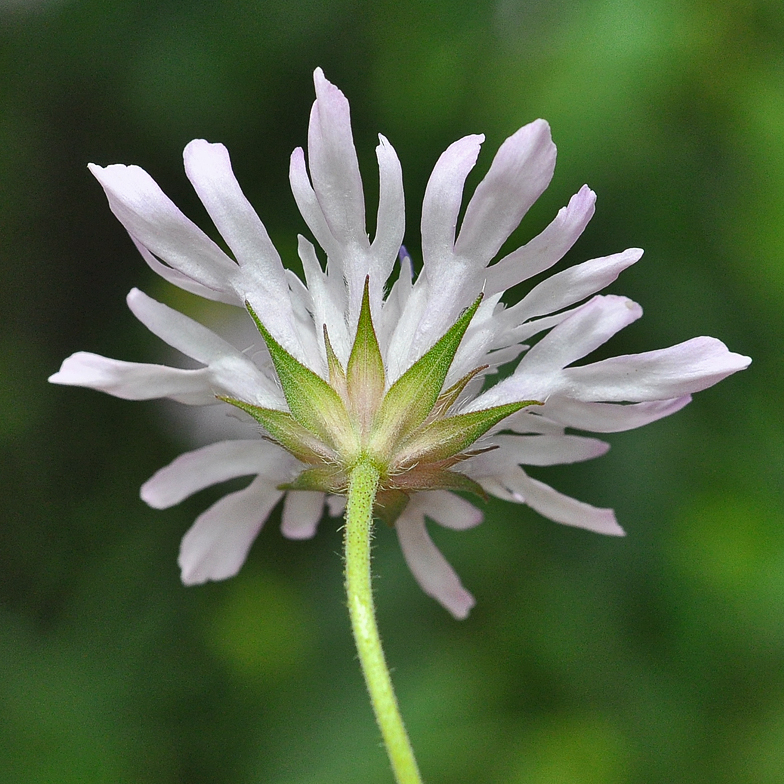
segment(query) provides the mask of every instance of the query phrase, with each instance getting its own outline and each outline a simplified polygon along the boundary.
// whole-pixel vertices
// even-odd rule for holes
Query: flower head
[[[595,194],[585,185],[535,239],[495,261],[500,249],[552,178],[556,154],[547,123],[537,119],[505,140],[469,201],[457,232],[465,179],[476,162],[483,136],[468,136],[452,144],[436,162],[422,206],[422,270],[416,277],[404,241],[404,200],[400,162],[383,135],[377,148],[380,184],[375,238],[367,237],[364,195],[345,96],[317,69],[306,156],[300,147],[291,155],[290,182],[299,210],[327,260],[324,266],[310,240],[298,237],[305,282],[285,268],[264,226],[239,188],[225,147],[196,139],[184,149],[185,172],[234,258],[184,216],[140,167],[128,166],[90,167],[145,261],[167,281],[197,295],[245,309],[260,330],[259,352],[253,359],[210,330],[135,289],[127,296],[130,310],[156,335],[203,366],[196,370],[123,362],[80,351],[67,359],[51,382],[95,388],[125,399],[170,398],[189,405],[219,405],[243,411],[263,428],[245,440],[222,441],[184,454],[144,483],[141,497],[154,508],[167,508],[205,487],[234,477],[254,476],[247,488],[226,496],[201,515],[183,539],[179,562],[186,585],[234,576],[269,513],[284,495],[281,530],[291,539],[312,537],[326,505],[334,516],[341,513],[348,472],[360,456],[372,459],[382,477],[375,512],[395,527],[407,562],[422,587],[457,617],[465,617],[475,601],[427,535],[425,517],[457,530],[481,523],[482,513],[454,490],[488,494],[527,505],[554,521],[612,535],[623,534],[612,511],[581,503],[528,476],[522,466],[578,462],[602,455],[609,446],[601,440],[567,433],[568,429],[605,433],[636,428],[680,410],[696,392],[749,365],[749,358],[732,353],[716,338],[699,337],[665,349],[574,365],[642,315],[641,307],[625,297],[597,294],[643,254],[636,248],[568,267],[535,284],[519,303],[507,308],[500,300],[506,290],[554,267],[577,240],[594,212]],[[512,373],[494,385],[493,377],[501,366],[511,366]]]

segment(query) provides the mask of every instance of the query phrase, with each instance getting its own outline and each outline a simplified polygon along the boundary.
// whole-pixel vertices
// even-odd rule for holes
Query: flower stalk
[[[362,457],[352,470],[350,476],[345,519],[345,569],[348,604],[354,637],[363,673],[373,708],[387,751],[397,784],[421,784],[421,779],[410,741],[403,722],[386,663],[378,631],[372,594],[370,545],[373,521],[373,509],[380,478],[378,468],[366,457]]]

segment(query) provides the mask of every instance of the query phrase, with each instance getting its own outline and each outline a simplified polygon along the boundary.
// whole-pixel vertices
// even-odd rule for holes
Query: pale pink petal
[[[339,253],[339,246],[332,234],[312,186],[307,170],[303,148],[297,148],[291,153],[289,172],[289,178],[293,196],[301,214],[317,241],[330,258],[337,257]]]
[[[426,289],[427,301],[408,346],[408,361],[415,361],[452,325],[459,313],[475,299],[481,288],[481,275],[484,265],[483,261],[455,255],[454,250],[456,224],[462,201],[462,193],[465,179],[474,165],[484,136],[467,136],[452,144],[440,157],[432,173],[427,186],[423,204],[421,226],[424,272],[417,280],[413,290],[421,294]]]
[[[126,400],[147,400],[159,398],[169,398],[191,405],[209,405],[217,402],[211,387],[208,369],[186,370],[159,365],[127,362],[108,358],[88,352],[77,352],[66,359],[58,372],[49,377],[49,382],[64,385],[92,388]]]
[[[324,351],[323,325],[326,325],[331,343],[338,357],[344,365],[348,362],[352,344],[345,317],[346,301],[346,292],[342,280],[338,286],[322,270],[312,243],[301,235],[298,238],[298,254],[302,263],[306,281],[312,304],[312,317],[316,328],[319,344]]]
[[[520,363],[515,373],[520,375],[552,372],[561,369],[582,358],[602,345],[619,331],[642,316],[642,308],[627,297],[608,295],[595,297],[554,328],[529,350]]]
[[[564,321],[576,312],[580,307],[575,307],[556,314],[537,319],[534,319],[516,327],[508,328],[504,334],[511,341],[527,341],[532,337],[546,330],[551,329]],[[514,316],[513,307],[502,313],[498,318],[506,322],[510,320],[509,315]],[[513,317],[512,321],[516,322],[519,320]]]
[[[138,289],[133,288],[127,296],[126,300],[129,308],[134,314],[151,332],[182,353],[206,365],[216,361],[227,355],[233,355],[240,352],[208,328],[179,312],[153,299]]]
[[[730,352],[721,341],[710,337],[698,337],[668,348],[639,354],[615,357],[588,365],[564,370],[557,394],[565,394],[578,400],[616,402],[625,401],[636,402],[660,400],[688,395],[710,387],[730,375],[747,367],[752,362],[750,358]]]
[[[480,524],[483,519],[483,513],[469,502],[449,491],[438,490],[425,492],[417,499],[417,506],[425,515],[445,527],[455,530],[467,530]]]
[[[624,532],[617,522],[613,510],[595,507],[562,494],[545,484],[528,476],[523,470],[519,469],[513,473],[498,479],[499,484],[507,490],[510,495],[502,495],[497,492],[498,486],[490,482],[480,481],[487,491],[495,495],[527,505],[543,516],[556,522],[608,535],[623,536]]]
[[[455,241],[455,230],[462,201],[463,185],[468,174],[476,163],[481,144],[484,139],[484,135],[470,135],[451,144],[438,160],[428,182],[423,202],[421,224],[422,250],[425,268],[431,280],[436,281],[448,274],[448,265],[452,258]]]
[[[104,188],[112,211],[125,227],[130,235],[167,264],[206,287],[227,294],[236,293],[240,269],[211,239],[179,210],[145,171],[137,166],[111,165],[105,168],[90,163],[89,169]]]
[[[540,466],[574,463],[589,460],[605,454],[610,445],[597,439],[570,435],[494,435],[491,442],[499,445],[500,449],[478,456],[477,460],[484,458],[489,463],[510,459],[517,464]]]
[[[280,258],[262,222],[242,191],[233,172],[228,151],[223,144],[208,142],[202,139],[195,139],[186,146],[183,155],[186,174],[216,227],[231,249],[240,267],[256,268],[259,282],[272,294],[283,295],[286,291],[284,271]]]
[[[282,464],[292,466],[295,460],[273,443],[260,439],[222,441],[182,454],[171,463],[158,471],[142,486],[140,493],[142,499],[150,506],[157,509],[169,508],[205,488],[237,477],[262,474],[280,476]]]
[[[209,580],[221,580],[234,576],[243,564],[251,545],[272,510],[284,493],[263,477],[258,477],[246,488],[223,497],[199,517],[182,540],[178,562],[181,569],[181,578],[185,585],[201,584]]]
[[[476,600],[462,585],[456,573],[433,543],[429,536],[425,527],[424,515],[416,506],[415,498],[398,519],[395,526],[404,557],[412,573],[425,593],[438,601],[457,619],[465,619]]]
[[[547,410],[542,406],[538,405],[525,408],[504,420],[498,430],[509,430],[515,433],[530,435],[564,435],[565,429],[563,424],[542,414]]]
[[[501,294],[483,299],[472,320],[460,344],[447,376],[446,385],[450,385],[481,364],[493,364],[487,356],[488,350],[494,346],[499,337],[498,332],[504,330],[502,323],[495,318],[496,311]]]
[[[314,536],[324,508],[325,494],[320,492],[302,491],[289,491],[286,495],[283,508],[281,530],[284,536],[290,539],[299,540],[308,539]]]
[[[228,152],[222,144],[211,144],[200,138],[187,144],[184,153],[185,169],[188,177],[218,230],[226,241],[242,269],[242,275],[236,285],[243,297],[249,301],[270,331],[283,346],[302,360],[302,352],[295,326],[287,281],[280,258],[262,222],[242,192],[233,173]]]
[[[381,305],[380,296],[383,285],[389,277],[403,241],[405,226],[405,206],[401,165],[393,147],[384,136],[379,135],[380,142],[376,149],[379,171],[379,200],[376,225],[376,234],[371,247],[372,265],[370,272],[371,280],[378,282],[379,298],[377,305]]]
[[[586,184],[571,199],[568,205],[560,210],[554,220],[537,236],[528,243],[505,257],[488,269],[485,292],[489,295],[504,291],[548,269],[561,259],[581,235],[594,213],[596,195]]]
[[[399,270],[398,277],[390,287],[388,296],[384,301],[380,319],[376,329],[382,355],[385,359],[385,366],[389,367],[389,360],[387,356],[395,328],[400,322],[406,310],[406,306],[413,289],[413,266],[412,261],[405,248],[401,246],[399,253]]]
[[[621,404],[590,402],[586,402],[560,397],[554,397],[548,400],[542,410],[547,416],[567,426],[587,431],[607,433],[631,430],[648,424],[670,415],[680,410],[691,401],[691,394],[676,398],[640,403]]]
[[[290,300],[292,309],[294,330],[305,357],[303,364],[321,376],[325,374],[326,363],[322,346],[316,331],[312,315],[313,311],[313,303],[311,295],[306,285],[294,271],[286,269],[285,273],[290,295]]]
[[[233,291],[218,291],[207,287],[177,270],[162,263],[136,239],[131,237],[132,241],[144,260],[153,271],[169,283],[197,296],[207,299],[239,307],[244,306],[241,298]]]
[[[549,277],[535,287],[518,303],[505,314],[507,318],[514,317],[520,324],[538,316],[555,312],[579,302],[603,289],[615,280],[621,272],[639,260],[644,252],[639,249],[629,249],[621,253],[591,260],[564,270]]]
[[[224,394],[258,405],[280,409],[285,408],[284,399],[277,384],[267,377],[250,358],[207,328],[173,309],[149,297],[137,289],[132,289],[127,298],[129,307],[139,320],[153,333],[173,347],[194,359],[208,365],[208,377],[214,394]]]
[[[548,124],[542,120],[537,120],[521,128],[501,145],[487,174],[477,188],[467,207],[455,248],[455,254],[473,259],[477,265],[486,266],[517,227],[525,214],[546,188],[552,177],[555,165],[556,149],[552,141]]]
[[[488,365],[494,370],[518,358],[528,347],[520,344],[515,344],[502,348],[494,349],[483,357],[481,360],[483,363]]]
[[[385,358],[388,385],[395,382],[425,350],[415,346],[415,339],[418,325],[421,324],[426,315],[433,315],[428,302],[430,287],[425,275],[420,274],[410,292],[400,316],[392,331]],[[429,338],[434,342],[433,338],[425,332],[425,338]]]
[[[313,75],[317,98],[312,108],[308,133],[308,164],[314,191],[332,234],[342,245],[354,244],[358,247],[368,247],[368,240],[365,228],[365,209],[363,189],[351,128],[349,104],[343,93],[326,79],[321,69],[317,68]]]
[[[491,387],[468,405],[465,411],[473,411],[522,400],[533,400],[544,402],[550,395],[563,394],[574,396],[566,387],[564,366],[581,358],[605,343],[610,337],[642,315],[640,306],[625,297],[608,295],[596,297],[574,311],[546,335],[524,355],[513,375]]]

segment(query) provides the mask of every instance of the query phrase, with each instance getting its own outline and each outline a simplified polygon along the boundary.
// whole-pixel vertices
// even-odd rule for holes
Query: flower
[[[595,458],[609,449],[602,440],[567,433],[567,428],[603,434],[635,428],[679,411],[699,391],[748,366],[750,359],[731,352],[715,338],[699,337],[665,349],[574,365],[642,315],[641,307],[625,297],[597,294],[640,258],[642,250],[630,249],[563,269],[533,286],[520,302],[507,308],[500,300],[505,291],[554,267],[578,239],[594,212],[595,194],[584,185],[536,238],[491,264],[553,175],[556,153],[546,121],[526,124],[503,143],[470,200],[457,231],[465,180],[477,160],[483,136],[471,135],[454,142],[438,159],[427,186],[422,209],[422,270],[416,277],[404,241],[404,198],[400,162],[383,135],[376,150],[380,181],[376,234],[371,243],[366,231],[365,203],[346,97],[317,70],[306,157],[300,147],[290,157],[290,182],[299,210],[327,260],[323,268],[314,245],[301,235],[298,248],[306,281],[284,268],[266,229],[237,184],[225,146],[195,139],[184,150],[185,172],[234,257],[230,256],[176,208],[145,171],[133,165],[89,166],[149,267],[174,285],[203,297],[247,309],[263,336],[253,358],[200,324],[133,288],[126,301],[136,317],[163,341],[203,365],[198,370],[132,363],[80,352],[66,359],[50,382],[94,388],[125,399],[170,398],[186,404],[240,408],[263,426],[262,437],[223,441],[181,455],[144,484],[140,495],[153,508],[169,508],[201,489],[234,477],[254,476],[247,488],[225,496],[200,516],[182,540],[179,562],[186,585],[236,575],[263,523],[283,497],[282,533],[296,540],[313,536],[326,504],[333,517],[342,513],[346,471],[359,450],[373,450],[382,473],[378,512],[394,525],[405,559],[422,588],[459,619],[466,616],[475,601],[428,536],[425,518],[459,531],[481,523],[482,512],[452,490],[472,490],[527,505],[552,520],[606,534],[623,535],[613,512],[577,501],[528,476],[522,467],[569,463]],[[514,367],[504,381],[490,383],[501,366]]]

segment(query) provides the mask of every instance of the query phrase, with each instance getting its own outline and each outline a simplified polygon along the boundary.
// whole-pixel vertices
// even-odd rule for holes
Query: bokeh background
[[[238,578],[189,590],[181,587],[175,562],[179,539],[196,515],[227,489],[208,490],[169,512],[151,511],[138,498],[138,488],[156,469],[209,435],[168,405],[119,401],[97,393],[45,384],[65,356],[81,349],[139,362],[168,358],[161,346],[127,311],[123,297],[133,285],[207,320],[215,315],[153,277],[108,209],[86,163],[140,163],[193,219],[209,224],[181,169],[181,149],[194,136],[228,144],[237,175],[284,256],[295,266],[295,233],[305,230],[287,186],[288,154],[305,141],[314,67],[320,64],[351,100],[355,135],[372,204],[375,133],[389,137],[403,162],[409,214],[406,244],[417,256],[419,208],[428,173],[443,148],[465,133],[486,132],[486,148],[470,183],[476,185],[499,143],[526,121],[547,117],[560,151],[555,179],[513,238],[518,244],[536,234],[585,181],[599,193],[597,215],[569,257],[573,262],[641,245],[647,255],[611,289],[640,301],[647,314],[611,342],[612,353],[645,351],[706,333],[755,358],[751,369],[702,394],[682,413],[639,431],[611,436],[612,452],[593,463],[535,473],[561,490],[598,505],[613,506],[629,537],[610,539],[553,524],[524,508],[490,501],[485,524],[470,532],[431,532],[479,601],[468,621],[456,622],[416,588],[390,530],[379,530],[375,548],[380,623],[405,714],[428,784],[631,784],[784,783],[784,450],[782,345],[784,341],[784,7],[779,0],[429,0],[231,0],[220,2],[165,0],[1,0],[0,13],[1,418],[0,637],[0,780],[18,784],[338,784],[391,781],[355,660],[343,596],[338,523],[327,519],[312,542],[285,541],[274,512]]]

